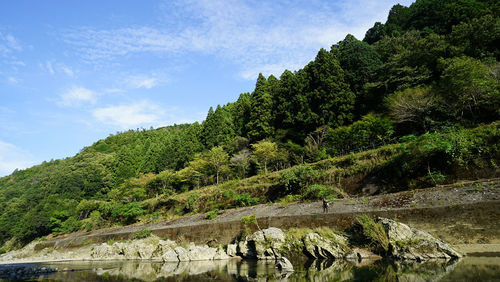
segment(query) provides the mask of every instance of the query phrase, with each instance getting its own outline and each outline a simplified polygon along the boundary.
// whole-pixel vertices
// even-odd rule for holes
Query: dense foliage
[[[455,167],[485,166],[494,167],[500,158],[498,124],[476,130],[468,129],[497,121],[500,113],[500,4],[492,0],[418,0],[409,7],[396,5],[391,9],[386,23],[375,23],[361,42],[350,34],[327,50],[321,49],[314,60],[295,72],[285,70],[279,77],[258,75],[254,92],[241,94],[235,102],[209,109],[206,119],[201,123],[178,125],[149,130],[141,129],[118,133],[91,145],[72,158],[47,162],[0,179],[0,245],[14,237],[23,243],[51,233],[66,233],[84,229],[90,230],[114,224],[130,224],[144,217],[155,218],[168,209],[175,213],[211,211],[210,219],[220,209],[250,205],[281,199],[290,200],[342,196],[342,187],[336,187],[340,178],[353,173],[361,173],[359,168],[341,172],[329,166],[318,169],[307,164],[333,157],[346,156],[329,162],[333,166],[354,168],[355,157],[348,154],[364,151],[400,141],[401,145],[388,154],[391,158],[362,172],[369,176],[378,178],[393,190],[402,187],[422,187],[449,181]],[[267,182],[253,183],[261,175]],[[207,188],[215,192],[203,195]],[[159,204],[153,199],[167,199]],[[244,187],[237,191],[233,186]]]

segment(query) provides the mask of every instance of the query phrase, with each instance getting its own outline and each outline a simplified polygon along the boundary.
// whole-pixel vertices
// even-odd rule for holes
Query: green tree
[[[350,89],[348,84],[344,82],[344,72],[341,67],[336,55],[321,48],[314,61],[310,62],[303,70],[307,78],[308,84],[306,92],[307,100],[310,111],[307,115],[306,120],[307,125],[306,130],[309,132],[322,125],[327,125],[335,127],[345,124],[350,123],[353,117],[353,110],[355,99],[354,95]]]
[[[498,113],[497,111],[500,106],[499,80],[490,67],[478,60],[468,57],[459,57],[443,61],[444,69],[440,83],[442,94],[447,102],[451,112],[458,118],[467,118],[473,121],[490,120],[498,119]],[[498,68],[498,64],[492,68]]]
[[[228,155],[221,146],[216,146],[218,147],[213,147],[207,154],[207,160],[210,165],[216,172],[216,184],[219,184],[219,174],[222,169],[226,166],[228,165],[228,161],[229,157]]]
[[[438,103],[438,99],[430,87],[419,87],[415,88],[410,88],[403,91],[396,92],[390,95],[385,99],[389,110],[389,113],[394,123],[399,124],[409,124],[413,127],[416,127],[420,130],[427,131],[431,125],[432,119],[431,115]]]
[[[272,120],[273,116],[272,112],[273,100],[271,95],[270,90],[269,84],[266,78],[261,74],[259,74],[254,92],[252,94],[252,101],[250,113],[250,119],[247,125],[248,133],[250,140],[254,141],[262,139],[268,137],[272,135],[274,130]]]
[[[206,120],[203,122],[202,127],[201,135],[204,145],[208,148],[229,143],[235,136],[234,126],[233,122],[233,118],[230,111],[228,110],[228,106],[221,107],[218,105],[215,111],[215,113],[211,107],[208,113]]]
[[[264,170],[264,173],[267,174],[267,170],[268,164],[275,160],[277,156],[278,152],[278,147],[276,143],[270,141],[264,140],[262,140],[257,143],[251,145],[253,149],[253,155],[255,156],[256,160],[259,165],[263,166]]]
[[[358,40],[352,35],[348,34],[345,39],[332,46],[332,53],[336,53],[341,67],[344,71],[345,82],[349,83],[351,90],[356,94],[356,111],[358,115],[363,114],[366,110],[372,108],[368,106],[370,102],[363,96],[365,84],[373,80],[376,74],[377,70],[381,67],[382,63],[380,56],[374,49],[373,47],[366,43]]]

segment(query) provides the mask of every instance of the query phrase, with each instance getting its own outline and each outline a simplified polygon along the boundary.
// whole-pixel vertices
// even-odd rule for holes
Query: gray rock
[[[324,238],[316,233],[307,233],[303,239],[306,254],[313,258],[325,258],[336,259],[344,257],[348,251],[347,243],[347,239],[343,236],[337,235],[332,239]]]
[[[245,239],[245,241],[241,241],[238,243],[237,250],[237,254],[240,255],[245,258],[257,258],[257,257],[254,251],[251,250],[248,245],[248,243]]]
[[[227,247],[227,255],[231,257],[236,257],[237,255],[237,246],[238,248],[237,244],[228,244]]]
[[[216,249],[216,253],[213,259],[216,260],[226,260],[230,258],[221,246]]]
[[[383,225],[387,233],[389,241],[389,247],[390,255],[397,259],[408,260],[414,260],[419,261],[431,259],[442,259],[459,258],[463,256],[443,242],[424,231],[416,229],[390,219],[384,218],[379,218],[377,221]]]
[[[170,250],[166,252],[162,255],[162,260],[165,262],[179,262],[179,259],[177,254],[174,250]]]
[[[174,249],[177,245],[175,242],[176,241],[168,240],[161,240],[161,238],[158,242],[158,244],[154,252],[152,253],[151,258],[154,259],[162,259],[163,254]]]
[[[258,231],[247,237],[248,246],[250,250],[254,252],[257,258],[263,260],[274,260],[281,256],[280,253],[281,248],[285,241],[285,236],[282,230],[274,227],[270,227],[261,231]]]
[[[189,261],[196,261],[213,260],[216,254],[216,250],[217,249],[206,246],[190,246],[190,247],[187,253],[187,257],[189,258]]]
[[[174,251],[177,255],[179,261],[184,262],[184,261],[188,261],[190,260],[188,255],[188,251],[184,248],[179,246],[175,248]]]
[[[278,262],[276,265],[277,268],[282,272],[292,272],[294,271],[293,266],[289,260],[285,257],[280,257],[282,258],[279,258]]]

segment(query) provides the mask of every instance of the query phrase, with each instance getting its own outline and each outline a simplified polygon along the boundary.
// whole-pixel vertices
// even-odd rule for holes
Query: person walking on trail
[[[327,198],[323,198],[323,211],[324,213],[328,213],[328,209],[329,203],[326,199]]]

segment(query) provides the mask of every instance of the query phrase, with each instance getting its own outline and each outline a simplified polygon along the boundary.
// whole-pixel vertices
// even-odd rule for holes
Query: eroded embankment
[[[241,217],[256,214],[261,229],[272,226],[285,229],[293,227],[311,227],[327,226],[341,231],[351,226],[352,222],[361,214],[391,218],[411,225],[417,228],[423,229],[449,243],[457,246],[466,253],[475,251],[471,244],[484,248],[484,244],[489,244],[488,251],[500,251],[500,228],[498,224],[500,217],[500,179],[489,179],[426,189],[368,197],[344,199],[331,203],[329,213],[322,213],[321,202],[299,203],[291,204],[285,207],[280,204],[261,205],[225,211],[216,218],[208,221],[203,215],[186,216],[175,220],[150,224],[129,226],[113,230],[101,230],[90,233],[76,233],[63,238],[57,238],[40,242],[36,245],[36,249],[51,247],[57,249],[71,248],[94,243],[131,239],[134,233],[144,228],[150,228],[153,234],[175,240],[184,240],[200,244],[215,240],[219,243],[228,243],[240,235],[245,226],[241,222]],[[257,226],[247,226],[255,230]]]

